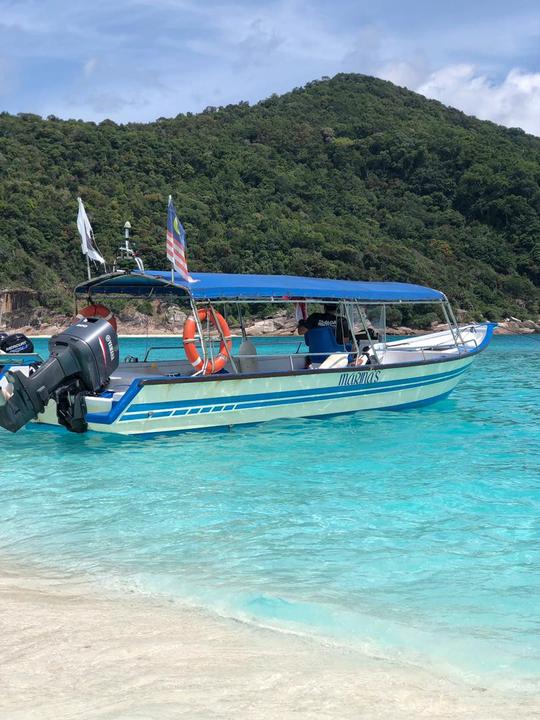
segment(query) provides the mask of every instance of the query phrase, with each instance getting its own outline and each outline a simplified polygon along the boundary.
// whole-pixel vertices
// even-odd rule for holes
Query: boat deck
[[[251,354],[235,354],[220,373],[222,375],[247,375],[288,372],[310,371],[316,369],[337,369],[349,366],[351,354],[347,352],[330,354],[322,363],[312,362],[307,369],[306,362],[311,356],[306,349],[290,354],[271,355],[258,353],[253,346]],[[376,343],[369,352],[370,362],[368,368],[415,363],[422,363],[448,359],[459,356],[459,352],[450,333],[437,333],[426,337],[423,347],[419,345],[419,338],[400,340],[388,344]],[[171,379],[195,377],[199,375],[186,358],[176,360],[148,360],[121,363],[110,380],[106,394],[109,398],[112,393],[117,400],[131,385],[136,380],[150,379],[167,381]],[[464,329],[464,339],[467,343],[465,351],[475,349],[475,340]]]

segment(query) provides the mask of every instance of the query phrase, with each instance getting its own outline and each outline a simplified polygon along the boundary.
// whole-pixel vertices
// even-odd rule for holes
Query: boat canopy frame
[[[365,305],[396,304],[429,304],[448,301],[444,293],[424,286],[395,282],[386,282],[339,280],[293,276],[204,273],[192,273],[193,282],[184,281],[180,275],[164,271],[118,271],[93,278],[75,287],[75,296],[95,294],[162,295],[174,295],[202,301],[234,300],[238,302],[258,303],[263,302],[318,302],[355,301]]]
[[[355,309],[366,334],[371,351],[378,361],[375,345],[369,331],[367,318],[361,306],[381,306],[409,304],[440,304],[457,349],[466,347],[450,304],[445,294],[431,288],[407,283],[337,280],[294,276],[250,275],[218,273],[193,273],[191,282],[184,280],[179,274],[168,271],[136,271],[117,271],[92,278],[76,286],[75,297],[86,296],[92,301],[92,295],[118,295],[143,296],[148,298],[173,296],[184,299],[191,307],[201,341],[204,366],[212,353],[204,339],[205,334],[198,317],[198,307],[202,304],[210,305],[223,303],[236,305],[261,303],[270,304],[304,303],[333,304],[341,306],[351,327]],[[361,349],[354,340],[354,354],[358,355]],[[244,336],[243,321],[240,313],[240,322]]]

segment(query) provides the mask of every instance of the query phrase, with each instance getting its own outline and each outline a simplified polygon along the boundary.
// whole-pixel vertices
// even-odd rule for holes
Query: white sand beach
[[[441,678],[412,666],[403,666],[301,638],[206,614],[180,605],[135,595],[103,594],[85,580],[51,572],[23,570],[3,563],[0,579],[0,717],[6,720],[58,720],[80,718],[87,720],[246,718],[371,719],[434,718],[488,720],[540,717],[540,703],[528,696],[515,698]]]

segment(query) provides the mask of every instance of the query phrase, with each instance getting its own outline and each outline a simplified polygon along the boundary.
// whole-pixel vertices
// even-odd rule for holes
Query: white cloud
[[[84,63],[83,71],[85,77],[89,77],[93,74],[97,67],[98,63],[97,58],[93,57]]]
[[[44,33],[50,31],[54,24],[54,20],[46,15],[48,13],[40,13],[40,8],[39,3],[29,2],[18,2],[20,3],[2,4],[1,25],[13,31],[26,31],[34,33]]]
[[[272,0],[264,3],[222,5],[219,9],[215,8],[207,23],[215,29],[220,46],[235,48],[241,53],[259,46],[261,54],[286,56],[292,62],[341,62],[354,47],[357,34],[357,28],[342,27],[330,22],[317,5],[310,0]]]
[[[457,24],[451,19],[458,6],[466,7],[466,0],[454,0],[457,6],[422,14],[423,0],[415,0],[417,14],[386,12],[395,0],[385,0],[381,9],[368,12],[358,0],[256,0],[93,0],[92,4],[81,0],[0,0],[0,91],[4,107],[13,112],[26,111],[99,120],[108,116],[120,122],[146,120],[243,100],[255,101],[274,93],[281,93],[321,76],[351,71],[378,76],[455,106],[478,117],[540,133],[539,78],[536,49],[540,32],[540,11],[528,0],[530,7],[519,12],[502,5],[501,0],[491,13],[466,12]]]
[[[479,73],[474,66],[467,64],[458,64],[445,67],[433,73],[415,89],[422,94],[458,108],[466,113],[510,127],[520,127],[529,133],[540,135],[540,73],[523,71],[514,67],[500,83],[492,81],[487,75]]]
[[[415,89],[424,82],[429,74],[427,62],[423,56],[420,55],[412,61],[394,61],[387,63],[377,70],[376,75],[381,78],[389,81],[399,86]]]

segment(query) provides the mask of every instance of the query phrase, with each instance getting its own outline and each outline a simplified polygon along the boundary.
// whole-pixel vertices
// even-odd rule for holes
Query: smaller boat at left
[[[10,333],[0,331],[0,391],[7,387],[8,382],[5,376],[9,370],[14,369],[28,376],[37,366],[43,362],[42,357],[34,351],[34,346],[32,340],[22,333]]]

